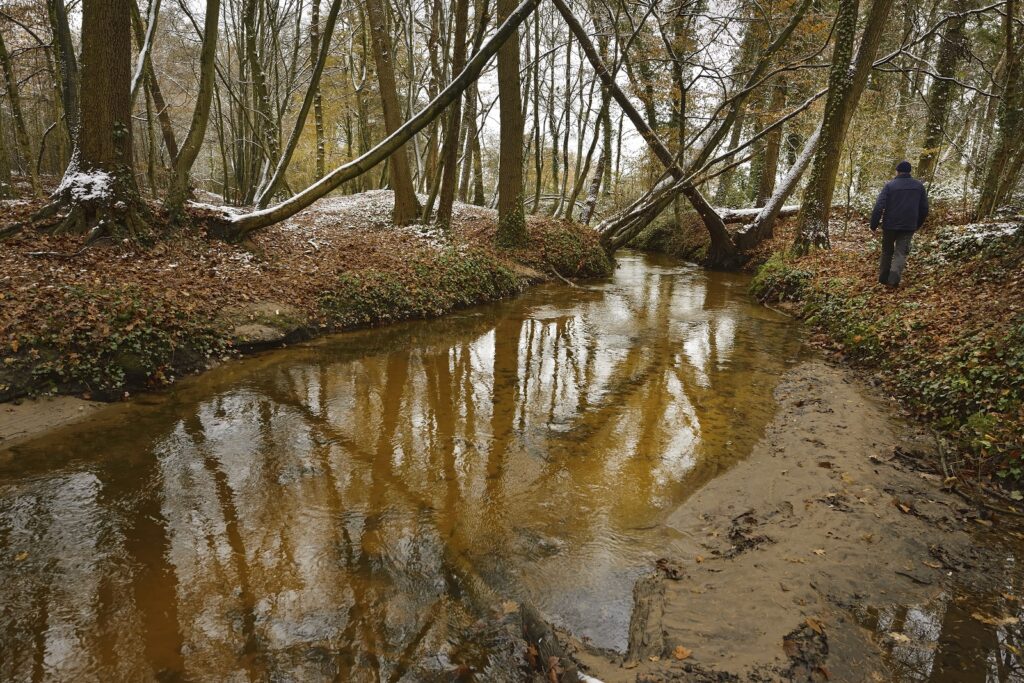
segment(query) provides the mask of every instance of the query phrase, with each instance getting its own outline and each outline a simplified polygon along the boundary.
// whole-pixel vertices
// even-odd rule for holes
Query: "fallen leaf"
[[[660,661],[660,657],[656,655],[652,655],[648,657],[651,662],[656,662]]]
[[[894,642],[904,644],[910,642],[910,638],[902,633],[894,632],[890,632],[888,635]]]
[[[26,551],[23,551],[16,554],[14,559],[19,562],[26,560],[30,554]]]
[[[824,630],[822,625],[820,621],[811,617],[805,617],[805,624],[814,631],[820,635],[823,635]]]
[[[677,645],[674,649],[672,654],[675,659],[680,660],[684,660],[692,656],[692,651],[689,649],[681,645]]]
[[[921,561],[924,565],[934,569],[942,569],[942,565],[939,563],[927,561]]]
[[[512,600],[508,600],[501,603],[501,607],[503,614],[511,614],[518,611],[519,607],[518,603]]]
[[[700,555],[695,556],[695,561],[699,564],[703,563],[705,558]]]
[[[818,548],[820,549],[815,549],[814,548],[813,553],[818,556],[824,556],[827,552],[823,549]]]
[[[971,616],[976,620],[982,623],[995,626],[1017,625],[1020,621],[1018,617],[1012,616],[1001,617],[986,615],[975,611]]]

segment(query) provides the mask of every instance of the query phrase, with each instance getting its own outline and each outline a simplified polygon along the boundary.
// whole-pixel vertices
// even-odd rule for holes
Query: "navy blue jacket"
[[[885,185],[878,196],[872,213],[870,225],[872,230],[878,228],[880,223],[885,230],[914,231],[922,226],[929,212],[927,193],[923,183],[907,174],[900,174]]]

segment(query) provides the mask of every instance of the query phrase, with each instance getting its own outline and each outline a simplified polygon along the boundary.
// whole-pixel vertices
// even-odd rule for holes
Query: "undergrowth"
[[[945,228],[932,235],[917,235],[902,289],[892,292],[874,283],[877,253],[823,252],[797,259],[775,254],[759,269],[750,288],[762,301],[797,301],[803,317],[820,331],[845,358],[864,367],[879,369],[887,387],[928,423],[955,443],[978,475],[994,474],[1017,486],[1024,483],[1024,310],[1020,293],[1024,256],[1024,225]]]

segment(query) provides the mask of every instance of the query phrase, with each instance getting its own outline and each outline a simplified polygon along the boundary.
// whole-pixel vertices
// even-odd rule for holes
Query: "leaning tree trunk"
[[[366,4],[373,43],[373,50],[380,90],[386,132],[389,137],[402,126],[402,115],[397,93],[397,89],[392,58],[393,53],[383,0],[367,0]],[[389,159],[389,175],[395,198],[393,220],[396,225],[406,225],[417,220],[420,209],[413,185],[406,148],[403,144]]]
[[[445,111],[448,105],[478,78],[488,62],[536,9],[540,0],[523,0],[493,34],[468,61],[465,69],[429,103],[392,134],[357,158],[337,168],[320,180],[282,203],[263,210],[235,216],[224,214],[211,227],[213,232],[231,240],[241,240],[254,231],[282,221],[309,206],[347,181],[361,176],[388,158]]]
[[[836,43],[833,55],[820,138],[798,221],[797,233],[794,248],[797,253],[806,253],[813,248],[828,248],[830,243],[828,228],[832,199],[844,141],[854,111],[873,67],[874,59],[894,0],[874,0],[869,13],[854,67],[850,69],[850,59],[856,34],[858,0],[840,0],[840,13],[835,25]]]
[[[523,197],[524,186],[523,175],[523,150],[524,120],[521,98],[519,36],[516,29],[498,52],[498,86],[500,129],[497,212],[498,216],[497,243],[503,246],[520,246],[526,242],[527,237]],[[497,14],[499,22],[505,21],[515,8],[515,0],[497,0]]]
[[[130,0],[91,0],[83,4],[81,61],[80,128],[79,143],[52,203],[39,212],[37,218],[45,218],[65,209],[70,211],[57,227],[58,232],[88,234],[90,241],[103,236],[141,237],[145,229],[148,210],[140,198],[133,172],[131,101],[132,60]]]

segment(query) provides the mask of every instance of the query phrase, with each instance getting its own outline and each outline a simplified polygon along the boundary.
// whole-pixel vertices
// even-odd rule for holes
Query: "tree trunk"
[[[774,191],[782,142],[783,130],[781,126],[769,133],[765,140],[764,155],[754,203],[756,207],[764,207]],[[781,84],[772,87],[769,107],[773,117],[786,106],[786,86]]]
[[[442,156],[442,174],[436,223],[444,231],[450,230],[458,176],[458,166],[460,135],[460,127],[462,116],[461,95],[450,106],[448,126]],[[452,63],[452,73],[458,73],[464,68],[466,59],[466,36],[468,29],[468,20],[469,0],[456,0],[454,33],[452,37],[454,41]]]
[[[12,194],[10,157],[6,145],[6,139],[3,122],[3,114],[0,110],[0,199],[10,198]]]
[[[918,163],[917,176],[925,182],[929,183],[933,180],[937,161],[942,144],[953,92],[953,82],[961,57],[965,53],[964,32],[967,17],[959,17],[949,21],[941,38],[936,66],[936,73],[928,97],[928,113],[921,155]],[[954,0],[951,10],[956,14],[967,8],[965,0]]]
[[[821,133],[798,221],[798,226],[794,249],[799,253],[806,253],[813,248],[829,248],[829,222],[832,200],[843,145],[850,121],[871,71],[875,54],[884,31],[893,0],[874,0],[868,15],[854,67],[850,69],[850,60],[856,35],[858,0],[840,0],[839,13],[835,27],[836,43],[833,54]]]
[[[989,217],[1003,200],[1003,190],[1009,186],[1007,175],[1012,176],[1014,167],[1013,159],[1021,144],[1019,138],[1024,121],[1024,63],[1024,45],[1019,45],[1014,30],[1014,23],[1020,19],[1017,15],[1017,0],[1008,0],[1004,16],[1004,29],[1006,74],[1002,89],[998,112],[998,131],[996,144],[989,160],[976,211],[978,218]]]
[[[215,62],[218,34],[220,0],[206,0],[206,12],[203,38],[200,55],[200,78],[195,107],[189,131],[179,153],[173,163],[169,190],[164,205],[173,221],[177,220],[183,205],[190,191],[190,171],[199,153],[204,140],[212,101],[216,75]]]
[[[382,0],[366,0],[367,11],[373,44],[373,50],[376,67],[387,136],[393,135],[402,124],[402,114],[398,98],[390,36],[385,8]],[[389,157],[389,171],[391,183],[395,198],[393,220],[396,225],[405,225],[414,222],[418,219],[420,208],[414,191],[406,147],[402,145]]]
[[[521,101],[519,35],[517,28],[498,52],[498,86],[500,129],[498,184],[498,218],[497,241],[499,245],[507,247],[522,246],[527,240],[526,224],[523,203],[523,150],[524,120]],[[499,22],[504,22],[515,9],[515,0],[497,0],[497,14]]]
[[[585,225],[589,225],[595,211],[601,185],[604,178],[604,174],[606,163],[606,155],[603,151],[598,159],[597,166],[589,188],[587,198],[579,221]],[[606,108],[604,113],[608,113]]]
[[[79,91],[79,70],[64,0],[48,0],[48,11],[56,48],[55,52],[61,77],[60,81],[61,97],[65,114],[65,124],[72,147],[76,147],[78,139]]]
[[[319,180],[325,173],[325,135],[321,88],[318,80],[315,88],[313,104],[316,141],[316,155],[314,179]],[[317,62],[320,49],[320,0],[311,0],[310,46],[310,63],[315,66]],[[329,34],[325,39],[329,45],[331,38]]]
[[[0,34],[0,65],[3,71],[9,101],[15,125],[15,137],[18,148],[23,161],[23,167],[30,180],[32,191],[35,196],[41,196],[41,190],[33,161],[34,157],[22,110],[18,80],[14,74],[13,67],[2,34]]]
[[[72,210],[57,228],[58,232],[89,233],[90,240],[104,236],[141,237],[148,211],[140,199],[132,168],[133,158],[131,108],[132,49],[130,0],[92,0],[83,4],[81,65],[80,126],[79,146],[56,193],[57,203]]]

